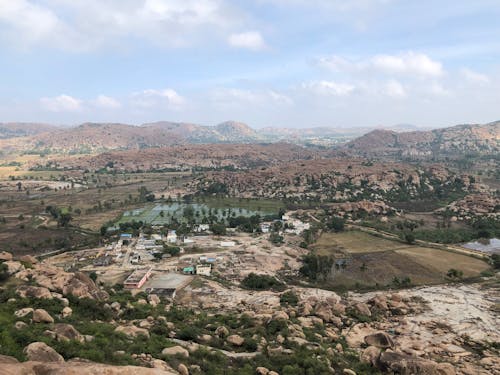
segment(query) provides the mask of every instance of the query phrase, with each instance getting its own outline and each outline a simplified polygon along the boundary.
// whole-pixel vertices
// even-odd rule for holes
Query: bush
[[[328,228],[336,232],[340,232],[344,230],[345,226],[345,220],[339,217],[333,217],[331,221],[327,224]]]
[[[299,300],[297,295],[292,291],[285,291],[280,297],[280,301],[281,305],[285,305],[296,306]]]
[[[256,290],[283,289],[284,285],[274,277],[266,275],[260,275],[253,273],[251,273],[242,280],[241,284],[246,288]]]

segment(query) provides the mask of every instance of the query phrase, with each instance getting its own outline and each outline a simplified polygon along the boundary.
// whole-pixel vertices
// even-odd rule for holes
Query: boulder
[[[38,261],[34,256],[28,255],[24,255],[20,257],[17,259],[21,262],[28,263],[32,265],[33,265],[39,262]]]
[[[371,317],[371,312],[367,304],[359,302],[354,305],[355,310],[360,314],[366,316]]]
[[[377,366],[379,358],[381,351],[382,350],[374,346],[369,346],[363,351],[360,357],[361,362],[370,364],[373,366]]]
[[[19,286],[16,291],[16,292],[20,297],[25,298],[48,299],[53,299],[53,297],[49,289],[42,287],[23,285],[24,286]]]
[[[149,333],[147,329],[137,327],[132,325],[127,325],[129,326],[120,326],[116,327],[115,332],[123,333],[127,336],[132,337],[137,337],[138,335],[142,335],[148,337],[149,339]]]
[[[189,357],[189,351],[181,346],[175,346],[167,348],[166,348],[162,350],[162,354],[164,355],[171,356],[176,356]]]
[[[46,310],[42,309],[35,309],[33,313],[33,322],[38,323],[54,323],[54,320]]]
[[[256,370],[256,374],[259,375],[268,375],[269,373],[269,369],[268,369],[264,367],[257,367]]]
[[[189,375],[189,371],[187,367],[183,364],[182,363],[177,367],[177,371],[178,371],[180,375]]]
[[[46,362],[64,362],[64,358],[52,348],[46,344],[42,342],[33,342],[24,348],[24,352],[27,357],[29,361]]]
[[[236,335],[231,335],[227,337],[227,342],[235,346],[242,346],[244,342],[244,338],[240,336],[235,334]]]
[[[3,251],[1,252],[0,253],[0,261],[11,261],[13,258],[12,254],[9,252]]]
[[[57,340],[60,341],[68,341],[75,340],[83,343],[85,341],[84,336],[81,335],[72,325],[63,323],[59,323],[54,325],[53,332],[55,332]]]
[[[444,363],[438,363],[434,361],[390,351],[385,351],[380,355],[379,362],[379,368],[384,371],[402,374],[436,375],[455,375],[456,373],[454,369],[450,364]]]
[[[158,295],[154,294],[150,294],[148,297],[149,304],[154,307],[161,303],[161,301]]]
[[[379,348],[392,348],[394,347],[394,343],[392,339],[387,333],[383,332],[379,332],[365,336],[364,340],[366,344]]]
[[[61,316],[64,318],[70,317],[72,314],[72,309],[70,307],[66,306],[67,307],[64,307],[61,313]]]
[[[27,308],[23,308],[18,310],[14,312],[14,315],[19,318],[24,317],[32,313],[33,313],[34,309],[29,307]]]
[[[14,327],[18,330],[20,330],[26,328],[28,325],[25,323],[21,321],[17,321],[14,325]]]
[[[273,315],[272,319],[275,320],[289,320],[289,315],[284,311],[278,311]]]
[[[350,369],[343,369],[343,374],[346,375],[356,375],[356,372]]]
[[[7,267],[7,271],[9,275],[12,275],[25,269],[25,267],[20,262],[16,261],[5,261],[4,263]]]

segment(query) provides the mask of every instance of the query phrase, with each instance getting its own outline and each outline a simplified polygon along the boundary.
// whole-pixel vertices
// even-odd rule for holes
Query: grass
[[[352,254],[359,253],[369,253],[407,248],[409,246],[398,242],[385,239],[371,235],[371,234],[359,231],[345,231],[347,232],[335,233],[323,233],[316,243],[313,246],[318,255],[329,255],[333,252],[347,252]]]
[[[489,265],[483,261],[470,256],[454,253],[449,251],[422,247],[418,247],[414,248],[410,248],[395,251],[398,253],[406,256],[428,268],[434,269],[438,272],[445,273],[451,268],[457,269],[463,272],[464,277],[471,277],[478,276],[480,273],[489,269]]]

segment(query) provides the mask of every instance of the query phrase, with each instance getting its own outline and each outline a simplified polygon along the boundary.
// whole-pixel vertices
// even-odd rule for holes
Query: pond
[[[463,247],[488,253],[500,253],[500,239],[496,238],[491,238],[493,239],[481,239],[477,241],[465,243],[466,244],[462,244]]]

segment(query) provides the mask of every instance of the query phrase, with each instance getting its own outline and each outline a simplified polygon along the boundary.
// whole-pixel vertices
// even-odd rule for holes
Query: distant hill
[[[8,123],[0,123],[0,139],[5,139],[29,136],[56,130],[57,128],[56,126],[42,123],[31,123],[13,122]]]
[[[465,154],[496,155],[500,152],[500,121],[482,125],[459,125],[451,127],[426,131],[397,132],[390,130],[374,130],[346,144],[343,148],[358,155],[378,157],[423,158],[458,157]]]
[[[67,128],[48,128],[43,132],[36,133],[27,130],[17,138],[3,137],[10,138],[0,142],[0,147],[5,150],[16,151],[78,153],[91,153],[115,150],[139,149],[182,144],[221,143],[239,143],[258,142],[264,139],[246,124],[234,122],[227,122],[214,126],[205,126],[187,123],[161,122],[155,122],[138,126],[118,123],[85,123],[75,127]]]

